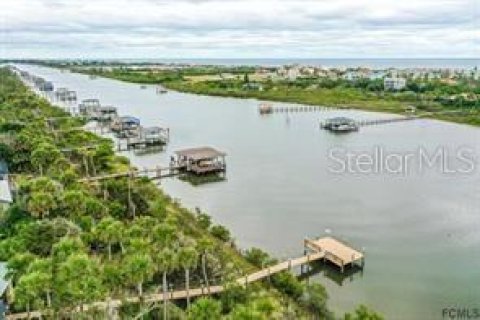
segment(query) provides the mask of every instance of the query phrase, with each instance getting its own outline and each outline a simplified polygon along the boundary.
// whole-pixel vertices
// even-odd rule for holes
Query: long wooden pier
[[[165,178],[174,176],[180,173],[181,170],[186,167],[183,165],[171,165],[173,166],[163,167],[158,166],[153,168],[145,168],[141,169],[109,174],[87,177],[77,180],[80,182],[97,182],[105,180],[127,177],[134,178],[147,178],[152,180]]]
[[[320,106],[296,105],[279,107],[275,107],[269,104],[261,104],[259,107],[259,113],[262,114],[286,113],[314,112],[336,111],[339,110],[348,110],[352,108],[348,107],[336,107]]]
[[[323,259],[328,260],[341,267],[342,272],[346,265],[355,263],[356,261],[361,260],[363,266],[363,254],[344,243],[332,237],[326,237],[317,239],[305,239],[304,246],[313,251],[297,258],[286,260],[275,265],[266,267],[260,270],[238,278],[236,279],[236,283],[242,286],[246,286],[251,283],[267,278],[277,273],[299,266],[308,265],[309,263]],[[149,303],[162,302],[165,298],[162,292],[141,296],[137,296],[120,299],[110,299],[106,301],[101,301],[88,304],[76,308],[76,312],[87,311],[92,309],[109,310],[113,310],[118,309],[123,303],[135,303],[144,302]],[[221,293],[226,288],[221,285],[196,288],[189,290],[181,290],[168,292],[166,296],[168,300],[182,300],[188,297],[196,297]],[[36,311],[12,314],[6,316],[6,320],[13,320],[30,319],[34,318],[41,319],[43,315],[51,314],[51,310]]]
[[[357,125],[361,127],[362,126],[367,126],[384,124],[391,123],[406,121],[416,120],[421,118],[421,116],[417,116],[411,115],[412,116],[396,117],[380,119],[373,119],[356,121]]]
[[[261,270],[236,279],[236,283],[240,285],[245,286],[253,282],[258,281],[280,272],[286,270],[305,264],[322,259],[324,256],[324,252],[316,252],[297,258],[288,260],[275,265],[267,267]],[[141,297],[137,296],[120,299],[113,299],[86,304],[81,307],[77,307],[76,312],[92,310],[93,309],[106,310],[119,308],[122,304],[129,303],[138,303],[142,301],[148,303],[161,302],[165,299],[163,293],[155,293]],[[207,295],[217,294],[223,292],[225,287],[221,285],[216,286],[202,287],[189,290],[181,290],[168,292],[167,297],[168,300],[182,300],[188,297],[192,298]],[[12,314],[6,316],[6,320],[35,319],[41,319],[43,315],[52,314],[46,309],[45,311],[36,311]]]

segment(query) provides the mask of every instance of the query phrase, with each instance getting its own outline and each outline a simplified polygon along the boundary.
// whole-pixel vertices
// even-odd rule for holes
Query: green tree
[[[182,247],[178,253],[178,259],[180,264],[184,270],[185,274],[185,287],[187,294],[187,309],[190,305],[190,289],[189,285],[190,281],[190,270],[196,266],[198,261],[198,254],[194,247]]]
[[[29,265],[28,270],[28,274],[35,279],[35,283],[37,284],[38,288],[37,292],[42,295],[45,295],[46,301],[46,306],[51,309],[52,305],[53,277],[52,279],[53,272],[52,263],[52,259],[48,258],[43,259],[36,259]]]
[[[187,311],[188,319],[191,320],[217,320],[221,318],[221,306],[219,302],[210,298],[200,298],[193,303]]]
[[[327,300],[328,296],[326,290],[322,285],[318,284],[311,284],[306,286],[304,291],[302,295],[299,299],[299,303],[306,309],[314,315],[315,319],[324,319],[332,317],[327,307]]]
[[[11,279],[14,286],[18,281],[21,276],[25,274],[30,264],[34,261],[35,257],[32,253],[27,252],[25,253],[17,253],[7,261],[7,271],[8,269],[7,277]]]
[[[220,240],[224,242],[227,242],[231,240],[230,232],[227,228],[221,225],[214,225],[216,226],[212,226],[210,230],[211,234]]]
[[[358,306],[353,314],[347,313],[345,314],[344,319],[347,320],[383,320],[383,317],[379,314],[374,311],[370,310],[365,306],[363,305],[359,305],[361,306]]]
[[[38,277],[36,273],[31,273],[21,277],[17,285],[14,290],[15,298],[15,304],[21,308],[25,308],[27,312],[28,318],[30,318],[30,314],[32,306],[38,304],[39,295]]]
[[[28,201],[28,210],[32,215],[33,217],[41,219],[49,215],[52,210],[56,208],[57,205],[55,199],[52,194],[43,192],[37,192],[33,193]]]
[[[235,320],[267,320],[268,318],[264,316],[252,306],[251,305],[247,305],[237,304],[231,313],[230,319]]]
[[[204,282],[207,287],[208,291],[210,286],[209,281],[207,273],[207,257],[213,248],[213,242],[209,239],[206,237],[202,237],[197,243],[197,251],[200,252],[201,256],[202,271],[203,277]]]
[[[139,253],[137,254],[130,255],[125,258],[123,265],[124,274],[127,281],[130,285],[136,285],[139,296],[143,296],[143,286],[144,282],[151,279],[155,271],[154,265],[152,260],[149,255]]]
[[[245,253],[244,256],[246,260],[254,265],[259,268],[263,268],[266,265],[271,264],[269,263],[273,261],[272,260],[267,253],[262,250],[258,248],[250,248],[252,249],[248,249]]]
[[[95,228],[94,232],[97,238],[102,242],[107,243],[108,253],[108,259],[111,260],[112,258],[112,245],[115,243],[121,243],[123,236],[123,223],[111,217],[105,217],[99,222]]]
[[[58,265],[55,281],[56,297],[61,307],[75,307],[80,306],[80,310],[83,310],[83,304],[90,303],[102,299],[105,292],[105,288],[99,276],[100,272],[100,266],[97,260],[90,258],[85,253],[77,253],[71,255],[63,262]]]
[[[206,230],[208,230],[210,227],[212,222],[211,221],[211,217],[207,214],[199,212],[198,211],[196,218],[198,225],[202,228]]]
[[[85,205],[86,195],[82,191],[76,190],[67,190],[62,194],[61,199],[61,203],[64,210],[67,216],[72,217],[78,217],[84,214],[86,210]]]
[[[40,175],[43,175],[46,169],[47,170],[58,158],[62,157],[60,151],[53,145],[49,143],[45,142],[38,145],[33,151],[31,155],[31,161],[32,165],[33,165],[39,169]]]
[[[168,248],[164,248],[159,252],[154,255],[155,262],[157,266],[157,270],[162,273],[162,279],[163,301],[164,315],[164,319],[168,318],[167,312],[168,298],[168,291],[167,274],[173,271],[177,266],[177,258],[174,252]]]

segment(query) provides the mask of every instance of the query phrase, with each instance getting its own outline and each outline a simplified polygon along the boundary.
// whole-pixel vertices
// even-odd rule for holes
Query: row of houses
[[[477,68],[470,69],[454,68],[444,68],[440,69],[434,68],[411,68],[399,69],[395,68],[377,69],[373,69],[364,67],[352,68],[333,68],[314,66],[297,65],[287,65],[275,68],[258,68],[256,72],[273,80],[289,80],[293,81],[298,78],[307,77],[313,77],[326,78],[334,80],[342,79],[350,81],[356,81],[361,79],[374,80],[381,80],[387,78],[413,80],[469,79],[480,80],[480,70]]]

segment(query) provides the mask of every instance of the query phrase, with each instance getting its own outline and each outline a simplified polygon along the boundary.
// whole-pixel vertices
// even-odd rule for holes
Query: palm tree
[[[162,278],[163,300],[164,315],[163,319],[167,320],[167,308],[168,296],[167,289],[168,291],[167,282],[167,274],[174,270],[177,265],[177,258],[174,252],[167,248],[165,248],[159,252],[155,256],[157,266],[157,270],[162,273]]]
[[[101,220],[96,227],[96,232],[98,237],[101,241],[106,243],[108,247],[108,259],[111,260],[112,258],[112,244],[121,242],[123,235],[123,223],[111,217],[106,217]]]
[[[31,196],[28,202],[28,209],[34,217],[42,219],[44,217],[49,215],[50,211],[54,209],[56,205],[54,197],[50,193],[40,192],[34,192]]]
[[[89,157],[88,150],[85,148],[80,148],[77,150],[80,155],[82,158],[83,162],[83,166],[85,170],[85,174],[88,178],[90,170],[89,169],[89,160],[88,162]]]
[[[43,175],[45,169],[49,169],[47,168],[58,159],[61,155],[60,151],[52,144],[45,142],[43,142],[38,145],[36,149],[32,151],[31,156],[31,163],[39,168],[40,175]]]
[[[215,320],[221,318],[221,306],[219,302],[210,298],[200,298],[193,304],[191,306],[188,310],[188,320]]]
[[[209,293],[210,287],[207,274],[207,269],[206,265],[207,261],[207,257],[208,253],[212,250],[213,246],[213,241],[206,237],[204,237],[198,241],[197,245],[197,249],[201,254],[201,258],[203,279]]]
[[[197,263],[198,259],[198,254],[194,247],[185,247],[180,249],[178,256],[179,263],[185,271],[185,286],[187,294],[187,309],[190,305],[190,294],[189,290],[190,290],[189,286],[190,274],[189,276],[190,269],[195,267]]]
[[[139,296],[143,296],[143,283],[148,280],[152,277],[155,269],[152,260],[149,255],[145,254],[135,254],[127,257],[123,265],[128,280],[132,285],[136,285]]]

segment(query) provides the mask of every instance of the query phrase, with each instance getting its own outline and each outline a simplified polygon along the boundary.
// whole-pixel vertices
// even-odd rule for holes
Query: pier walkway
[[[328,260],[341,267],[342,273],[346,264],[351,264],[361,260],[363,266],[363,261],[364,257],[362,253],[350,247],[346,244],[332,237],[325,237],[317,239],[304,239],[304,246],[312,251],[298,258],[290,259],[238,278],[235,283],[244,286],[269,277],[275,274],[298,266],[302,266],[321,259]],[[123,303],[135,303],[144,302],[149,303],[162,302],[165,298],[164,293],[155,293],[140,297],[136,296],[122,299],[112,299],[86,304],[76,309],[77,313],[81,310],[86,311],[90,309],[109,310],[113,310],[118,309]],[[168,292],[166,295],[167,300],[182,300],[188,297],[196,297],[221,293],[226,288],[221,285],[213,286]],[[46,310],[44,311],[36,311],[12,314],[6,316],[6,320],[37,319],[41,319],[43,315],[51,314],[51,311]]]

